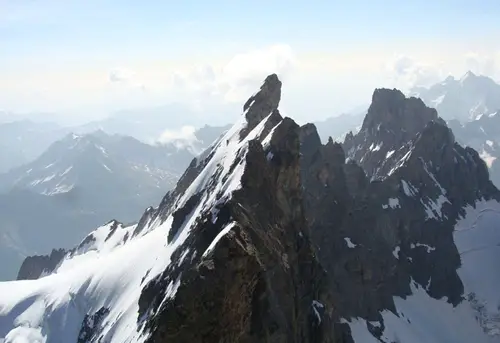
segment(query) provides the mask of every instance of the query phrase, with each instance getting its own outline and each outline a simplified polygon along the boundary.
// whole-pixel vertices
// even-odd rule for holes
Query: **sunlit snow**
[[[353,243],[349,237],[345,237],[344,239],[349,249],[350,248],[355,248],[357,245]]]

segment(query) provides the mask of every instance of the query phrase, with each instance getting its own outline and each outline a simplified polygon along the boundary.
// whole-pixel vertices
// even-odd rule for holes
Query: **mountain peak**
[[[343,145],[348,158],[356,161],[361,165],[370,178],[383,178],[395,167],[390,163],[385,163],[390,159],[395,157],[402,151],[401,147],[405,146],[424,130],[429,123],[435,122],[446,127],[445,121],[439,118],[435,109],[427,107],[422,100],[414,97],[407,98],[401,91],[394,89],[376,89],[373,95],[373,100],[364,120],[361,131],[354,135],[347,135]]]
[[[450,75],[447,77],[446,78],[443,83],[448,84],[446,83],[454,82],[455,80],[455,78],[451,75]]]
[[[386,89],[382,88],[374,91],[372,98],[372,103],[369,108],[363,123],[362,130],[369,130],[380,129],[380,125],[390,130],[407,131],[412,135],[424,128],[428,121],[439,119],[435,109],[428,108],[421,99],[412,97],[408,98],[400,91],[396,89]]]
[[[265,79],[259,91],[249,98],[243,107],[248,125],[248,130],[252,129],[267,116],[278,109],[279,104],[281,97],[281,86],[283,85],[276,74],[270,74]]]
[[[466,72],[460,79],[460,83],[462,83],[466,81],[467,80],[473,79],[474,78],[478,76],[472,72],[473,71],[470,71],[470,70]]]
[[[485,75],[477,74],[471,71],[467,71],[463,76],[458,79],[448,76],[445,80],[426,88],[419,88],[418,95],[427,105],[436,109],[441,117],[446,120],[451,120],[456,119],[462,122],[467,122],[475,120],[484,115],[488,115],[500,108],[500,85],[496,83],[493,79]]]

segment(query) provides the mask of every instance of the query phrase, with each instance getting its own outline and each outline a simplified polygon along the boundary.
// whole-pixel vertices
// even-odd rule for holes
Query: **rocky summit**
[[[439,118],[435,109],[429,108],[419,99],[412,97],[407,99],[404,94],[398,90],[376,89],[372,98],[372,103],[369,108],[360,131],[355,136],[351,133],[347,135],[343,144],[347,157],[356,161],[367,173],[371,179],[384,177],[394,167],[393,163],[382,163],[390,158],[396,153],[402,151],[415,136],[423,131],[428,123],[434,121],[444,124],[443,120]]]
[[[0,335],[4,342],[184,342],[362,343],[371,342],[500,342],[500,296],[495,286],[500,280],[497,263],[500,257],[500,232],[496,224],[500,218],[500,194],[489,179],[487,167],[476,151],[459,145],[445,122],[419,99],[406,97],[397,90],[377,89],[360,132],[348,135],[343,145],[330,140],[323,145],[314,124],[299,125],[280,114],[281,82],[275,74],[268,76],[260,89],[245,103],[241,119],[188,167],[174,189],[167,193],[157,208],[148,208],[138,223],[129,227],[113,221],[95,230],[73,249],[27,259],[19,275],[24,281],[0,283]]]

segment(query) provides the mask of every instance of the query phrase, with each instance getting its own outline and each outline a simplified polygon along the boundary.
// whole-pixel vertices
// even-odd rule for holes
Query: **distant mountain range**
[[[26,120],[14,121],[0,124],[0,173],[5,172],[13,168],[32,161],[41,154],[55,141],[63,137],[70,131],[70,129],[61,127],[54,123],[40,122],[35,122]]]
[[[213,108],[207,107],[202,111],[198,111],[184,104],[178,103],[173,103],[168,105],[151,108],[136,109],[124,110],[113,113],[108,117],[100,120],[93,121],[84,125],[73,128],[73,132],[78,133],[88,133],[98,130],[102,130],[110,134],[120,134],[134,137],[142,141],[149,143],[157,141],[164,132],[168,130],[178,130],[184,126],[190,126],[199,128],[200,123],[206,123],[207,119],[216,115],[220,118],[234,118],[234,114],[238,108],[232,105],[228,105],[223,108],[217,106]],[[224,126],[218,123],[210,125],[214,127]]]
[[[127,221],[132,219],[136,213],[140,213],[150,204],[159,200],[165,191],[173,187],[182,170],[194,156],[189,152],[172,151],[162,146],[151,146],[130,137],[122,136],[111,136],[100,131],[91,134],[81,135],[70,134],[61,140],[54,143],[39,157],[34,161],[0,176],[0,190],[22,189],[31,191],[44,195],[67,194],[67,199],[72,199],[77,206],[93,213],[104,212]]]
[[[475,74],[470,71],[459,79],[449,76],[442,82],[436,84],[428,88],[417,87],[411,90],[410,95],[421,98],[427,106],[435,108],[443,119],[448,120],[454,119],[465,122],[477,119],[484,115],[488,115],[495,112],[500,109],[500,85],[490,78],[485,76]]]
[[[343,141],[347,133],[351,131],[357,131],[361,126],[368,106],[362,110],[355,112],[342,114],[338,116],[334,117],[329,117],[325,120],[319,121],[314,122],[321,139],[323,142],[327,142],[329,137],[331,137],[337,141]]]
[[[453,131],[457,139],[461,144],[469,146],[475,149],[488,167],[491,179],[496,186],[500,188],[500,111],[496,111],[488,115],[484,115],[473,121],[462,123],[457,120],[452,120],[448,121],[448,125]]]
[[[52,196],[43,195],[27,190],[19,189],[0,194],[0,261],[0,280],[10,280],[16,277],[19,267],[26,256],[50,252],[52,248],[72,246],[88,233],[92,228],[109,220],[110,213],[94,213],[79,206],[73,200],[72,193],[63,193]]]
[[[16,270],[26,255],[50,252],[49,247],[67,247],[76,243],[94,227],[114,218],[127,222],[133,221],[149,206],[159,202],[166,192],[174,187],[182,173],[196,155],[206,149],[226,128],[206,126],[194,133],[195,139],[188,144],[178,141],[174,141],[164,144],[149,145],[129,136],[110,135],[102,131],[79,135],[71,133],[50,145],[42,154],[32,161],[0,175],[0,218],[0,259],[8,258],[10,263],[0,266],[0,279],[15,277]]]

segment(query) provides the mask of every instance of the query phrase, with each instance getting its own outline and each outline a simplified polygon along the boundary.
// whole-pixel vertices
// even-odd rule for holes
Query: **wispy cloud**
[[[173,71],[171,78],[172,84],[176,91],[179,91],[197,96],[201,94],[219,96],[225,101],[234,102],[240,102],[258,87],[264,78],[271,73],[277,73],[281,79],[286,79],[296,66],[297,61],[294,53],[291,47],[285,44],[276,44],[242,53],[238,53],[221,64],[206,64],[194,66],[183,70]]]
[[[158,143],[165,144],[170,144],[174,145],[178,149],[188,148],[196,151],[197,144],[201,144],[195,134],[196,130],[194,126],[184,126],[177,130],[173,130],[169,129],[163,132],[158,139]]]
[[[112,83],[122,85],[127,87],[136,88],[142,91],[146,91],[146,86],[141,82],[137,78],[136,73],[128,69],[118,68],[120,69],[114,69],[109,72],[109,81]]]
[[[464,64],[466,69],[478,74],[488,75],[496,78],[500,76],[500,51],[495,54],[481,54],[473,52],[470,52],[465,55],[465,59]]]
[[[398,55],[387,63],[386,68],[389,77],[393,79],[394,85],[405,90],[406,90],[414,86],[429,86],[437,82],[441,81],[445,74],[445,72],[436,60],[436,64],[429,64],[423,63],[411,57],[404,55]]]

